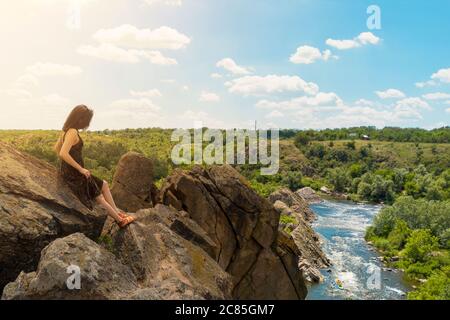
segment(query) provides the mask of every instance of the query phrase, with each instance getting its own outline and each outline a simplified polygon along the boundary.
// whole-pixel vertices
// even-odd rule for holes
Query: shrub
[[[450,300],[450,268],[448,267],[441,271],[435,271],[426,282],[415,291],[408,293],[408,299],[413,300]]]
[[[284,175],[281,180],[281,183],[289,188],[290,190],[295,191],[303,187],[302,182],[302,176],[301,172],[290,171]]]
[[[406,244],[407,240],[411,233],[411,229],[410,229],[405,221],[398,219],[400,220],[397,220],[393,229],[389,234],[387,239],[394,248],[398,250],[403,248]]]
[[[413,231],[407,241],[404,249],[401,253],[403,257],[407,260],[412,263],[420,262],[425,263],[429,261],[431,256],[431,252],[438,250],[438,238],[433,236],[429,230],[425,229],[419,229]]]
[[[295,145],[299,147],[308,145],[310,141],[310,137],[304,132],[299,132],[295,137]]]

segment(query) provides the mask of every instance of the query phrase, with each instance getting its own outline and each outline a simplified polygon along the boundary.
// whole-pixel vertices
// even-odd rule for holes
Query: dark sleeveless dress
[[[104,181],[92,175],[89,179],[69,164],[62,160],[60,166],[59,172],[62,179],[70,188],[83,204],[87,207],[92,210],[94,201],[101,193]],[[78,143],[72,147],[69,153],[74,160],[81,166],[84,168],[84,163],[82,155],[82,151],[84,143],[80,136],[78,135],[79,139]],[[64,133],[63,142],[66,135]]]

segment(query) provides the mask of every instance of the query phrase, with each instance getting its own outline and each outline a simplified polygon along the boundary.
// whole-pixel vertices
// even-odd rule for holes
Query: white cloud
[[[406,96],[402,91],[395,89],[389,89],[385,91],[376,91],[376,95],[377,94],[379,98],[384,99],[392,99],[399,98],[397,99],[403,98]]]
[[[381,39],[370,32],[363,32],[353,39],[349,40],[338,40],[332,39],[330,38],[326,40],[326,44],[339,50],[345,50],[360,47],[364,45],[377,45],[380,41]]]
[[[318,93],[319,89],[318,85],[314,83],[306,81],[297,76],[291,76],[285,75],[281,76],[275,75],[269,75],[265,76],[247,76],[232,80],[225,84],[231,93],[237,93],[245,95],[253,95],[273,93],[279,93],[287,91],[295,92],[302,91],[310,95]]]
[[[206,102],[216,102],[220,101],[220,97],[216,94],[211,92],[209,92],[204,91],[200,94],[199,101]]]
[[[422,82],[419,82],[415,83],[416,87],[421,88],[437,86],[441,83],[450,83],[450,68],[446,68],[448,69],[441,69],[431,75],[431,80],[426,81]]]
[[[325,50],[322,52],[318,49],[317,48],[305,45],[306,46],[301,46],[297,48],[296,52],[292,55],[291,54],[290,60],[292,63],[299,64],[311,64],[317,61],[317,60],[321,60],[328,61],[332,55],[331,51],[329,50]]]
[[[223,77],[221,74],[217,73],[213,73],[209,76],[211,76],[211,78],[215,79],[219,79]]]
[[[441,69],[439,70],[430,77],[434,80],[438,80],[444,83],[450,83],[450,68],[446,69]]]
[[[190,90],[190,87],[187,85],[183,85],[182,87],[181,85],[181,90],[185,92]]]
[[[156,97],[160,97],[162,96],[161,92],[157,89],[149,89],[151,90],[141,91],[130,90],[130,95],[134,97],[145,97],[149,98]]]
[[[45,63],[39,62],[35,64],[26,68],[27,72],[31,73],[32,75],[39,76],[70,76],[77,75],[82,73],[82,69],[80,67],[71,65],[64,65],[52,63]]]
[[[272,111],[264,117],[268,119],[274,118],[277,118],[284,117],[284,114],[278,110],[274,110]]]
[[[108,61],[126,63],[137,63],[143,60],[147,60],[156,65],[177,65],[177,60],[167,57],[155,49],[166,49],[177,50],[186,47],[191,41],[187,36],[174,29],[164,26],[153,30],[147,29],[139,29],[132,25],[127,24],[115,28],[98,30],[92,37],[100,43],[97,45],[82,45],[77,50],[79,54],[90,56]]]
[[[129,48],[150,49],[167,49],[176,50],[184,48],[191,42],[190,38],[174,29],[166,26],[163,26],[153,30],[149,29],[139,29],[132,25],[126,24],[115,28],[107,29],[102,29],[96,32],[93,36],[93,38],[101,43],[107,43]]]
[[[354,40],[335,40],[330,38],[326,40],[326,44],[339,50],[344,50],[360,47],[360,43]]]
[[[397,101],[396,106],[396,108],[410,108],[419,109],[432,110],[431,106],[425,101],[420,98],[416,97],[410,97],[412,98],[407,98]]]
[[[363,45],[371,44],[372,45],[376,45],[380,42],[380,38],[374,35],[373,33],[369,32],[362,32],[364,33],[360,33],[360,35],[355,39],[358,41]]]
[[[450,108],[447,108],[446,111],[448,113],[450,113]]]
[[[131,50],[126,50],[110,44],[100,44],[99,46],[85,45],[79,47],[77,51],[80,54],[89,56],[109,61],[125,63],[138,63],[140,60],[139,56]]]
[[[272,109],[272,111],[278,111],[282,110],[286,118],[292,119],[296,125],[302,128],[310,128],[314,129],[325,128],[336,128],[367,125],[373,125],[379,127],[383,127],[389,125],[409,125],[423,118],[422,112],[432,109],[428,103],[417,97],[411,98],[405,98],[390,105],[383,105],[377,102],[363,99],[356,101],[354,105],[346,105],[338,95],[332,92],[325,93],[320,91],[316,96],[304,96],[282,101],[275,101],[261,100],[256,104],[256,108]]]
[[[354,102],[356,103],[353,103],[357,106],[362,106],[373,107],[377,106],[377,103],[374,101],[369,100],[365,99],[360,99]]]
[[[415,86],[418,88],[422,88],[436,86],[437,84],[436,82],[432,80],[429,80],[425,82],[419,82],[415,83]]]
[[[383,127],[389,125],[394,125],[409,124],[423,118],[419,110],[404,103],[388,110],[384,108],[380,108],[365,106],[348,106],[343,104],[335,108],[319,108],[315,107],[305,108],[298,111],[293,115],[294,121],[299,125],[304,128],[320,129],[321,128],[338,128],[369,125],[370,126]]]
[[[204,91],[200,94],[199,101],[202,102],[218,102],[220,101],[220,97],[216,94],[211,92]]]
[[[176,60],[172,58],[165,57],[161,52],[157,51],[148,51],[140,53],[145,59],[149,60],[152,64],[161,65],[176,65],[178,64]]]
[[[244,75],[252,73],[246,68],[238,65],[233,59],[229,58],[225,58],[217,62],[216,66],[219,67],[223,68],[233,74],[238,75]]]
[[[341,99],[334,92],[327,93],[320,92],[314,96],[303,96],[291,99],[290,100],[278,101],[261,100],[257,102],[255,106],[258,108],[274,109],[293,110],[309,108],[315,108],[316,111],[320,110],[333,109],[337,108],[342,107],[343,103]]]
[[[114,45],[104,43],[97,46],[93,46],[89,45],[80,46],[77,51],[80,54],[85,55],[112,62],[129,63],[133,64],[141,61],[141,59],[146,59],[153,64],[160,65],[176,65],[177,61],[174,59],[166,57],[159,51],[150,51],[130,49],[125,49],[118,47]]]
[[[441,100],[450,99],[450,94],[448,93],[437,92],[435,93],[431,93],[423,95],[422,97],[428,100]]]

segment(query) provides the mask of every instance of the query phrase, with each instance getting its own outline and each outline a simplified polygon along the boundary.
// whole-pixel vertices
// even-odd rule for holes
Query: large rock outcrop
[[[278,242],[287,243],[291,239],[297,248],[297,252],[300,258],[298,265],[306,279],[311,282],[319,282],[322,277],[319,269],[330,266],[330,262],[324,253],[321,248],[321,241],[319,235],[315,232],[311,226],[311,222],[314,220],[315,216],[305,201],[300,196],[286,188],[283,188],[273,193],[269,196],[269,200],[274,204],[274,208],[282,215],[294,218],[295,222],[288,226],[280,224],[280,231],[285,237],[280,237]],[[291,233],[286,233],[285,229]]]
[[[52,166],[31,156],[19,152],[9,145],[0,142],[0,292],[5,284],[15,279],[21,271],[30,271],[35,270],[40,256],[41,250],[53,240],[77,232],[81,232],[92,238],[97,238],[106,217],[105,212],[97,210],[91,211],[84,206],[58,177],[56,169]]]
[[[268,199],[273,205],[278,201],[280,201],[293,211],[297,213],[302,215],[305,221],[311,222],[315,220],[316,216],[313,211],[309,208],[308,204],[301,196],[287,188],[283,188],[276,191],[269,195]]]
[[[147,158],[141,154],[134,152],[129,152],[122,156],[118,164],[113,178],[113,182],[111,190],[113,196],[118,207],[128,212],[137,212],[138,210],[152,207],[155,203],[157,198],[157,189],[153,182],[153,164],[152,160]]]
[[[239,299],[304,299],[307,292],[301,273],[297,267],[298,256],[287,246],[282,247],[277,245],[279,214],[267,200],[261,197],[249,187],[248,182],[229,165],[215,166],[205,169],[198,166],[188,173],[177,169],[167,180],[159,193],[162,203],[187,212],[190,218],[202,228],[212,243],[212,248],[209,253],[223,269],[233,276],[233,297]]]
[[[131,268],[141,285],[145,287],[154,287],[165,283],[169,280],[180,284],[178,288],[173,290],[173,294],[179,294],[173,298],[191,299],[196,297],[206,299],[226,299],[231,298],[231,278],[207,253],[211,241],[204,232],[195,222],[185,218],[183,213],[162,205],[158,205],[154,208],[136,212],[137,222],[122,230],[108,218],[101,236],[111,239],[112,249],[123,263]],[[185,227],[178,228],[181,224]]]
[[[160,203],[155,205],[156,195],[151,193],[152,181],[147,174],[151,168],[147,159],[135,154],[129,154],[123,158],[115,178],[117,197],[122,207],[129,211],[142,207],[146,208],[135,213],[137,221],[122,230],[103,213],[86,209],[57,176],[56,169],[50,165],[17,151],[5,144],[0,144],[0,277],[2,285],[15,279],[4,288],[2,299],[268,299],[304,299],[307,292],[302,273],[298,267],[298,258],[303,253],[288,234],[278,231],[280,214],[268,200],[262,198],[250,188],[247,181],[230,166],[214,166],[207,169],[196,167],[190,172],[176,170],[167,180],[160,194]],[[81,289],[67,289],[68,270],[74,266],[80,270]]]
[[[110,219],[106,222],[101,238],[104,245],[101,246],[78,233],[65,238],[56,240],[44,249],[36,272],[21,273],[16,280],[5,287],[2,299],[137,299],[141,300],[180,299],[231,299],[232,279],[201,247],[196,245],[191,237],[190,242],[171,230],[177,220],[183,220],[183,214],[165,206],[159,205],[155,208],[138,211],[136,222],[124,229],[120,229]],[[68,277],[67,268],[72,265],[80,267],[81,282],[81,290],[69,290],[66,283]],[[190,226],[200,239],[203,235],[193,221]]]

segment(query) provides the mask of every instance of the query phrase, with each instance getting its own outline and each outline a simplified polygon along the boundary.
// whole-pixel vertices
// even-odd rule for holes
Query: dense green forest
[[[301,132],[311,140],[322,141],[356,139],[361,138],[365,135],[371,139],[381,141],[404,142],[441,143],[450,143],[450,132],[449,127],[438,128],[432,130],[428,130],[417,128],[409,128],[387,127],[378,130],[376,127],[353,127],[351,128],[333,129],[313,130],[301,131],[293,129],[285,129],[280,131],[280,137],[285,138],[292,138]]]
[[[408,294],[409,299],[450,299],[450,199],[450,127],[432,130],[413,129],[360,127],[355,128],[313,131],[280,130],[280,169],[277,175],[261,176],[259,165],[241,165],[235,166],[250,182],[253,188],[264,197],[281,187],[286,186],[293,190],[308,186],[318,191],[324,186],[338,194],[353,200],[386,204],[367,231],[366,239],[374,244],[393,266],[404,270],[407,277],[418,285],[418,289]],[[153,159],[155,166],[155,180],[160,182],[175,168],[170,159],[171,148],[176,143],[170,141],[172,130],[153,128],[149,129],[131,129],[115,131],[87,132],[81,133],[85,143],[84,155],[87,168],[100,177],[111,182],[117,162],[126,151],[137,151]],[[0,131],[0,140],[11,143],[19,149],[58,166],[58,158],[52,148],[59,134],[55,131]]]

